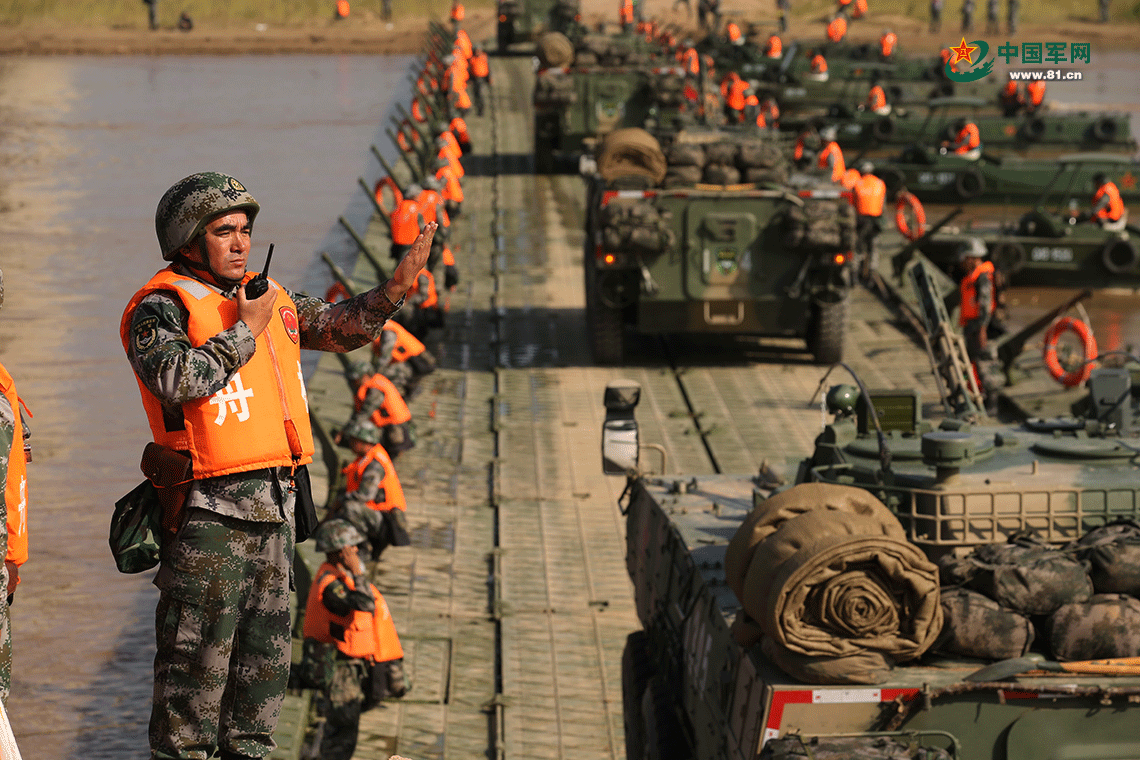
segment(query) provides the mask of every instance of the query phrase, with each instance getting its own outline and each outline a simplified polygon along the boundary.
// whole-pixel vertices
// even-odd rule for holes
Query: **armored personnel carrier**
[[[655,334],[686,333],[783,336],[806,339],[808,351],[825,364],[842,358],[855,238],[852,207],[826,179],[789,175],[785,144],[773,137],[737,135],[711,131],[674,134],[666,151],[646,130],[632,129],[611,133],[602,144],[594,170],[587,177],[587,211],[584,265],[587,315],[595,360],[603,364],[623,361],[628,332]]]
[[[629,635],[622,665],[628,758],[886,758],[1039,760],[1043,758],[1124,758],[1140,756],[1135,726],[1140,716],[1140,645],[1129,631],[1140,608],[1135,585],[1124,593],[1105,592],[1095,549],[1105,532],[1132,530],[1140,511],[1136,456],[1140,442],[1133,375],[1125,369],[1095,370],[1078,414],[1017,425],[998,425],[968,409],[940,420],[926,419],[919,394],[834,387],[826,397],[833,419],[821,430],[810,458],[788,462],[789,489],[769,466],[756,475],[645,475],[638,472],[637,385],[617,380],[606,389],[603,467],[629,478],[620,505],[627,519],[627,564],[643,629]],[[998,587],[1025,589],[1035,585],[1033,570],[1006,561],[1012,555],[1066,567],[1072,582],[1053,603],[1012,613]],[[1071,635],[1074,624],[1100,626],[1092,638]],[[872,515],[878,520],[871,529],[851,527]]]

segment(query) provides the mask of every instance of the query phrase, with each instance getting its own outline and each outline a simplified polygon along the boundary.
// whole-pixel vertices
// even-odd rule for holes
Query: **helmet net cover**
[[[168,189],[159,202],[155,216],[155,225],[163,260],[172,261],[176,253],[199,235],[210,220],[222,214],[238,210],[246,210],[251,226],[261,206],[238,180],[228,175],[214,172],[201,172],[184,178]]]
[[[366,540],[364,535],[349,521],[337,517],[326,521],[319,525],[314,536],[317,552],[332,553],[349,546],[354,546],[362,543]]]

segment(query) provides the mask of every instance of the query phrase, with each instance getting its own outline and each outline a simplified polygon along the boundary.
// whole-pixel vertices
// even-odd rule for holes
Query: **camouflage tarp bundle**
[[[625,250],[637,253],[661,253],[673,243],[674,235],[669,225],[669,214],[663,215],[653,203],[647,200],[635,198],[619,198],[613,200],[603,208],[600,219],[602,227],[603,245],[607,250]]]
[[[784,184],[788,178],[788,161],[782,150],[770,141],[750,140],[742,143],[739,147],[737,163],[744,181],[755,184],[769,183],[774,184]]]
[[[797,760],[802,757],[811,760],[951,760],[951,755],[941,748],[922,746],[913,740],[904,740],[900,737],[878,736],[843,737],[817,737],[805,738],[798,735],[790,735],[767,740],[760,754],[760,760]]]
[[[1082,660],[1140,656],[1140,600],[1124,594],[1096,594],[1087,601],[1064,604],[1051,616],[1047,624],[1050,646],[1057,660]]]
[[[537,75],[533,99],[536,104],[544,105],[573,103],[576,99],[576,93],[573,79],[559,71],[548,71]]]
[[[638,176],[651,180],[653,185],[660,185],[666,173],[666,164],[664,155],[656,138],[643,129],[637,128],[627,128],[613,131],[604,138],[598,155],[597,166],[599,174],[609,183],[621,177]]]
[[[1052,614],[1062,604],[1087,601],[1093,592],[1086,564],[1072,555],[1047,544],[1027,538],[1017,538],[1008,543],[981,546],[963,560],[943,564],[942,573],[944,584],[963,583],[993,599],[1003,607],[1028,615]]]
[[[791,248],[812,248],[822,251],[834,251],[853,250],[855,242],[855,231],[854,210],[851,204],[823,198],[805,198],[802,206],[792,205],[789,209],[785,223],[785,245]]]
[[[1091,579],[1096,593],[1125,593],[1140,597],[1140,524],[1133,520],[1122,520],[1091,531],[1065,548],[1074,551],[1079,558],[1087,561],[1091,567]]]
[[[819,683],[868,683],[880,681],[894,661],[914,659],[927,649],[941,630],[942,613],[938,595],[937,570],[917,548],[907,542],[902,527],[885,506],[866,491],[852,487],[821,484],[800,484],[761,503],[747,518],[730,543],[725,562],[726,581],[771,642],[782,668],[795,668],[802,655],[814,661],[811,668],[791,672],[792,676]],[[868,654],[878,666],[867,666]],[[789,654],[780,658],[779,649]]]
[[[558,32],[548,32],[539,37],[536,43],[536,53],[541,68],[557,68],[569,66],[574,62],[575,54],[573,43],[564,35]]]
[[[1035,639],[1035,630],[1032,623],[1027,617],[1002,607],[995,601],[978,592],[963,588],[942,588],[941,603],[944,615],[943,632],[935,646],[938,650],[965,656],[994,659],[1006,659],[1023,656]]]
[[[703,172],[702,182],[717,185],[734,185],[741,183],[741,174],[736,165],[738,149],[736,144],[728,142],[718,142],[705,145],[704,149],[706,161]]]
[[[662,74],[651,74],[648,82],[654,102],[660,107],[670,109],[678,108],[685,101],[684,92],[685,80],[674,72]]]

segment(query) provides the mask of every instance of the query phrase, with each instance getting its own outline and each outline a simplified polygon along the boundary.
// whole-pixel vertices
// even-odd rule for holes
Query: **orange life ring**
[[[1090,328],[1082,320],[1070,317],[1064,317],[1053,323],[1045,334],[1043,356],[1045,365],[1051,376],[1066,387],[1075,387],[1085,382],[1091,374],[1092,362],[1098,355],[1097,344]],[[1082,340],[1084,361],[1078,369],[1068,371],[1060,364],[1057,354],[1057,345],[1059,337],[1064,331],[1072,331]]]
[[[910,240],[916,240],[925,234],[926,220],[924,209],[917,197],[908,191],[904,190],[899,192],[897,196],[895,221],[899,232]],[[913,231],[909,226],[906,219],[907,208],[913,213],[915,222]]]
[[[329,288],[325,295],[325,300],[331,303],[335,303],[341,300],[349,299],[350,295],[349,292],[341,282],[335,281]]]
[[[380,207],[390,214],[391,212],[385,207],[383,193],[383,188],[389,187],[394,197],[394,205],[393,210],[403,200],[403,196],[402,192],[397,184],[390,175],[386,175],[377,182],[374,189],[375,198]]]

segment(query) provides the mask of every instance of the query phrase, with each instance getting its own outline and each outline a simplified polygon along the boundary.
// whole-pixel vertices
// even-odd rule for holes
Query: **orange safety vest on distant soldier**
[[[730,42],[735,42],[741,39],[742,35],[741,29],[735,22],[729,21],[726,26],[726,36]]]
[[[838,16],[829,23],[827,27],[827,36],[830,41],[836,43],[842,41],[846,34],[847,30],[847,22],[842,16]]]
[[[887,32],[880,38],[881,52],[882,57],[886,58],[892,56],[897,42],[897,36],[892,32]]]
[[[489,76],[489,59],[486,51],[481,51],[473,54],[469,61],[470,70],[472,75],[477,78],[485,78]]]
[[[870,110],[875,111],[887,107],[887,102],[885,92],[882,86],[876,84],[871,87],[868,95],[867,106]]]
[[[686,72],[693,75],[699,74],[699,56],[695,48],[690,47],[680,55],[680,59]]]
[[[828,169],[831,158],[831,182],[840,183],[846,168],[841,149],[836,142],[829,142],[820,153],[818,159],[818,167],[822,169]]]
[[[406,500],[394,465],[382,444],[377,444],[341,470],[346,476],[345,488],[347,492],[352,493],[358,490],[361,484],[364,472],[373,461],[379,462],[385,473],[380,486],[384,491],[384,502],[368,502],[367,506],[373,510],[382,512],[398,509],[406,511]]]
[[[854,9],[852,13],[852,18],[857,19],[862,18],[868,12],[868,4],[867,0],[855,0],[854,5]]]
[[[990,261],[983,261],[964,277],[960,284],[961,303],[960,308],[960,326],[966,326],[969,322],[981,315],[977,297],[977,280],[984,275],[991,278],[994,271],[994,264]],[[989,312],[993,310],[992,300],[989,306]]]
[[[822,54],[815,54],[811,60],[810,64],[812,73],[820,74],[827,73],[828,69],[826,60]]]
[[[380,407],[374,411],[370,417],[371,421],[378,427],[402,424],[411,420],[412,415],[405,401],[396,387],[388,378],[381,374],[374,374],[365,378],[358,387],[355,395],[354,408],[359,412],[369,391],[375,389],[380,391],[384,399]]]
[[[1094,208],[1106,195],[1109,199],[1109,205],[1105,208],[1097,209],[1094,213],[1094,218],[1102,222],[1106,221],[1113,222],[1119,221],[1124,212],[1124,205],[1118,188],[1113,182],[1109,181],[1100,186],[1095,193],[1092,202]]]
[[[421,270],[414,283],[408,292],[408,296],[412,296],[419,293],[421,288],[421,283],[426,294],[425,299],[418,307],[424,309],[435,307],[438,303],[438,294],[435,285],[434,277],[430,271],[426,268]]]
[[[338,18],[346,18],[350,12],[350,5],[348,0],[337,0],[335,10]]]
[[[782,39],[777,35],[771,35],[768,39],[765,54],[769,58],[778,58],[782,56]]]
[[[463,21],[465,18],[465,9],[462,3],[453,3],[450,12],[450,19],[454,21]]]
[[[26,562],[29,556],[27,526],[27,468],[24,447],[23,424],[20,412],[22,401],[18,396],[13,378],[4,367],[0,364],[0,391],[8,400],[12,410],[14,421],[13,439],[9,453],[7,475],[4,492],[7,515],[7,527],[8,535],[6,560],[20,566]]]
[[[954,152],[957,154],[964,154],[980,146],[980,136],[978,127],[973,122],[968,122],[958,133],[955,139]]]
[[[154,441],[175,451],[188,451],[193,461],[193,478],[199,479],[278,466],[302,465],[311,462],[314,450],[300,358],[299,329],[296,306],[282,287],[269,277],[275,288],[274,316],[258,339],[254,356],[233,375],[226,386],[210,396],[188,401],[170,411],[136,376]],[[237,303],[204,284],[167,268],[156,273],[130,300],[121,320],[120,333],[124,349],[147,340],[147,334],[130,328],[133,312],[146,295],[159,290],[173,295],[189,313],[187,336],[192,347],[197,347],[238,322]],[[182,420],[171,419],[170,413],[181,414]],[[249,272],[242,281],[246,282],[255,275]]]
[[[886,190],[885,184],[882,179],[872,174],[861,175],[853,187],[856,212],[860,215],[872,217],[881,217],[883,212]]]
[[[1028,96],[1029,105],[1036,107],[1040,106],[1043,102],[1047,85],[1042,81],[1038,80],[1029,82],[1026,86]]]
[[[375,586],[369,583],[369,588],[376,605],[373,613],[355,609],[350,616],[338,616],[331,613],[321,600],[324,590],[333,582],[339,580],[350,589],[355,589],[355,579],[327,561],[320,565],[308,595],[302,636],[324,643],[331,643],[347,657],[383,662],[401,659],[404,655],[389,609],[383,596]]]
[[[454,169],[450,164],[442,167],[437,170],[435,176],[444,184],[442,194],[445,200],[450,200],[456,203],[462,203],[464,199],[464,195],[461,183]]]
[[[388,320],[384,325],[383,329],[393,332],[396,337],[396,344],[393,350],[392,359],[396,362],[402,362],[412,357],[421,355],[426,349],[425,345],[395,320]],[[377,348],[382,338],[377,338],[373,345]]]
[[[619,7],[619,20],[621,24],[626,25],[633,24],[634,20],[634,12],[632,0],[621,0]]]
[[[423,216],[416,199],[404,197],[391,214],[391,234],[392,242],[399,245],[411,245],[415,240],[421,228],[420,220]]]

